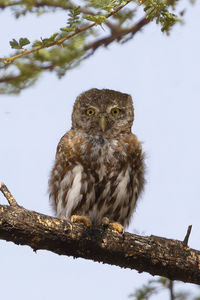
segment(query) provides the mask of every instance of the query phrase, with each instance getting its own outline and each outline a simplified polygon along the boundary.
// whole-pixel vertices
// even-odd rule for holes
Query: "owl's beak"
[[[107,124],[106,118],[103,116],[102,116],[99,121],[99,125],[101,130],[104,132],[106,128]]]

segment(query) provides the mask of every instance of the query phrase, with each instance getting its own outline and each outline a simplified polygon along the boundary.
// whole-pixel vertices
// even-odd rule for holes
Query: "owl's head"
[[[98,90],[100,89],[91,89],[78,96],[75,102],[72,115],[72,129],[80,129],[87,133],[91,135],[104,136],[108,138],[115,136],[122,132],[130,132],[134,117],[134,111],[131,96],[127,94],[112,90],[106,89]]]

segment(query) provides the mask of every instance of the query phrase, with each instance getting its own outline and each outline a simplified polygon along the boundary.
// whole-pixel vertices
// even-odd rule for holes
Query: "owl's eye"
[[[117,107],[111,109],[111,113],[115,116],[118,116],[120,112],[120,109]]]
[[[91,116],[95,114],[95,110],[93,108],[89,108],[86,110],[86,114],[89,116]]]

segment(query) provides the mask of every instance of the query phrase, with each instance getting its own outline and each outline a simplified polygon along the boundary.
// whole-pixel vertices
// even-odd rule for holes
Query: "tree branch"
[[[170,300],[175,300],[174,289],[174,283],[171,279],[169,282],[169,288],[170,296]]]
[[[73,8],[73,5],[70,3],[63,4],[57,3],[51,3],[47,1],[45,2],[46,1],[41,2],[43,3],[36,1],[35,2],[31,4],[33,5],[31,7],[38,7],[36,8],[45,7],[57,8],[64,9],[69,9]],[[9,7],[25,5],[24,1],[17,1],[19,2],[14,1],[9,3],[4,4],[0,4],[0,9],[4,9]],[[28,3],[26,4],[30,7],[30,4]]]
[[[117,30],[110,35],[101,39],[97,40],[94,41],[84,47],[84,50],[89,51],[87,50],[92,49],[92,55],[99,47],[103,46],[107,46],[113,42],[117,40],[119,41],[121,39],[126,35],[130,34],[131,36],[128,40],[131,38],[140,30],[146,25],[150,22],[150,19],[147,19],[146,16],[139,21],[131,27],[129,28],[117,31]]]
[[[10,7],[14,7],[23,6],[27,5],[29,9],[32,8],[45,8],[60,9],[67,10],[75,8],[73,7],[75,6],[71,3],[67,1],[64,3],[54,3],[46,1],[41,2],[39,1],[34,1],[30,7],[30,3],[27,2],[27,4],[22,1],[17,1],[19,2],[13,1],[15,2],[12,2],[4,4],[0,4],[0,9],[5,9]],[[81,12],[84,14],[92,14],[92,11],[86,7],[81,7]]]
[[[95,51],[99,48],[103,46],[106,47],[117,40],[119,41],[120,40],[125,36],[130,34],[130,38],[129,36],[125,41],[125,42],[129,40],[139,31],[146,25],[151,21],[145,17],[144,17],[131,27],[126,29],[113,31],[110,35],[100,39],[94,41],[84,46],[84,51],[90,51],[89,53],[85,53],[87,54],[81,59],[79,60],[85,59],[94,54]],[[21,75],[17,75],[13,76],[9,75],[2,78],[0,78],[0,83],[13,81],[21,78]],[[44,66],[40,65],[39,69],[44,70],[49,70],[51,71],[57,66],[53,64],[48,64],[50,65]]]
[[[14,242],[15,244],[28,245],[35,251],[41,249],[49,250],[60,255],[64,255],[83,258],[118,266],[137,270],[141,272],[145,271],[153,275],[158,275],[166,277],[172,280],[179,280],[192,283],[200,284],[200,251],[195,250],[185,246],[183,242],[155,236],[140,236],[128,233],[120,234],[116,232],[111,228],[95,227],[88,228],[81,224],[76,224],[28,210],[14,204],[10,206],[4,205],[0,205],[0,239]],[[7,199],[9,195],[4,193]],[[0,187],[2,191],[2,184]]]
[[[94,26],[101,25],[97,23],[99,22],[93,22],[93,23],[80,28],[76,28],[75,31],[60,39],[56,41],[54,41],[46,45],[45,43],[44,45],[27,50],[24,50],[16,55],[4,58],[0,58],[0,61],[3,61],[4,64],[9,64],[13,62],[14,60],[32,53],[38,52],[40,50],[54,46],[62,46],[65,41],[68,40],[73,37],[94,27]],[[106,18],[107,19],[116,14],[128,4],[133,0],[126,0],[126,2],[125,2],[113,10],[105,16]]]
[[[189,225],[187,231],[186,235],[184,239],[183,243],[186,247],[188,244],[188,242],[192,227],[192,225]]]

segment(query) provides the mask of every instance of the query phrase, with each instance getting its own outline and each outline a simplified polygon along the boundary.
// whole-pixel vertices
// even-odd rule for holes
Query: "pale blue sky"
[[[147,174],[147,182],[145,191],[129,229],[147,235],[156,235],[183,240],[189,223],[193,225],[189,245],[193,248],[200,249],[200,220],[199,216],[200,206],[200,157],[200,91],[200,37],[199,33],[200,23],[200,2],[191,7],[186,0],[187,8],[184,26],[177,25],[169,37],[164,36],[155,24],[148,25],[143,32],[136,35],[133,40],[123,46],[113,45],[107,49],[102,49],[78,68],[70,72],[60,81],[54,74],[45,74],[35,86],[22,92],[19,96],[0,96],[0,127],[1,131],[0,154],[0,181],[4,181],[10,189],[20,205],[45,214],[52,214],[48,201],[47,186],[48,178],[53,162],[57,144],[60,138],[71,125],[71,111],[75,97],[82,91],[93,87],[114,89],[132,94],[135,108],[135,119],[133,131],[143,143],[146,154]],[[7,300],[40,299],[71,298],[75,299],[100,300],[104,299],[125,300],[135,287],[140,286],[150,276],[145,273],[139,274],[135,271],[79,259],[64,257],[45,251],[40,251],[36,254],[28,247],[0,241],[1,291],[1,298]],[[8,12],[4,11],[0,20],[1,32],[0,57],[9,51],[8,41],[25,35],[32,39],[50,34],[65,24],[66,16],[60,13],[52,17],[52,22],[48,17],[36,18],[29,16],[24,19],[15,21]],[[1,204],[7,203],[0,194]],[[192,285],[184,285],[180,287],[192,288]],[[165,294],[161,300],[168,299]]]

